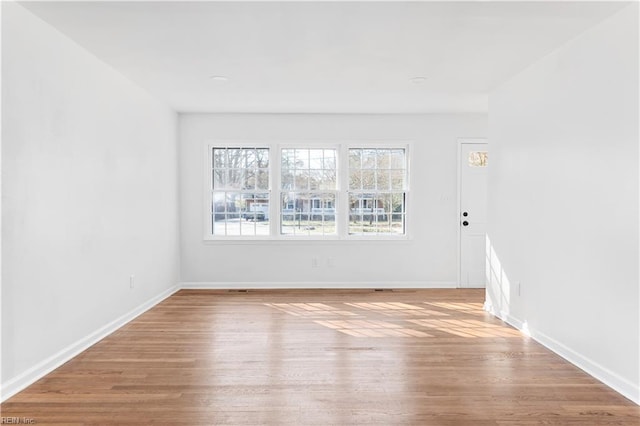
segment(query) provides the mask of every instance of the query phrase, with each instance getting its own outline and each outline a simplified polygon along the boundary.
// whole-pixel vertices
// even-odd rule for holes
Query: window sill
[[[230,237],[206,238],[202,241],[204,245],[319,245],[327,245],[360,244],[364,243],[371,244],[407,244],[413,242],[413,238],[407,236],[395,237],[374,237],[356,236],[358,237],[341,238],[337,237],[331,238],[319,238],[309,237],[303,238],[299,237],[295,238],[238,238]]]

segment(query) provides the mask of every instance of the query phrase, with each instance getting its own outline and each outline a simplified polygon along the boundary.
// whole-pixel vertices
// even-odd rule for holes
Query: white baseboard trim
[[[104,338],[178,291],[180,287],[175,285],[104,326],[72,344],[13,378],[2,384],[0,394],[0,402],[3,402],[51,372]]]
[[[530,328],[526,322],[513,316],[506,312],[498,312],[485,302],[485,310],[526,334],[539,343],[587,373],[638,405],[640,405],[640,386],[636,385],[631,382],[590,359],[582,355],[554,339],[539,331]]]
[[[445,281],[432,282],[404,281],[392,282],[388,281],[374,282],[370,281],[362,282],[303,282],[298,281],[294,282],[182,282],[180,286],[183,289],[210,289],[214,290],[261,289],[417,289],[440,288],[457,288],[457,283]]]

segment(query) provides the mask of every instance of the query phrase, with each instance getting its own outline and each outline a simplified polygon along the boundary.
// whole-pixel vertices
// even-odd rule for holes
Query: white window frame
[[[370,240],[374,241],[383,240],[405,240],[410,239],[409,226],[410,219],[413,215],[410,211],[410,193],[411,171],[410,167],[411,159],[411,150],[412,142],[403,142],[383,141],[358,141],[346,143],[343,147],[345,162],[341,172],[346,186],[341,192],[343,196],[343,202],[349,210],[349,200],[350,190],[348,186],[349,178],[349,149],[404,149],[405,153],[405,168],[404,187],[405,199],[404,234],[397,235],[393,234],[353,235],[348,235],[349,219],[347,215],[344,233],[345,239],[352,240]],[[347,210],[347,214],[351,213]]]
[[[340,212],[341,208],[340,195],[342,188],[343,182],[340,175],[341,171],[340,162],[341,164],[341,145],[330,142],[326,143],[312,142],[302,142],[298,143],[280,143],[275,146],[278,158],[277,175],[277,191],[278,202],[276,215],[278,220],[276,233],[274,235],[277,239],[284,240],[302,241],[307,240],[336,240],[341,239]],[[281,170],[282,149],[334,149],[336,152],[336,188],[332,190],[305,191],[308,192],[314,192],[335,193],[335,219],[336,233],[324,235],[286,235],[280,233],[280,202],[283,191],[281,187],[282,168]],[[293,191],[296,192],[305,192],[303,191]]]
[[[246,141],[224,140],[216,140],[205,144],[205,153],[204,157],[205,161],[204,168],[205,181],[203,186],[204,192],[203,214],[204,236],[204,240],[236,240],[240,241],[249,240],[270,240],[272,235],[213,235],[211,211],[213,189],[213,148],[255,148],[268,149],[269,153],[269,165],[268,169],[269,177],[269,182],[268,189],[264,190],[256,190],[253,192],[266,193],[269,195],[269,216],[270,234],[272,231],[273,193],[273,167],[272,148],[269,144],[262,141]]]
[[[302,140],[295,142],[278,142],[266,140],[239,140],[215,139],[204,142],[203,228],[204,240],[208,242],[227,242],[231,241],[247,243],[265,241],[307,242],[312,241],[402,241],[411,239],[411,223],[413,216],[411,205],[411,183],[412,141],[384,140],[315,141]],[[267,148],[269,152],[269,189],[261,192],[269,193],[269,235],[246,235],[242,236],[214,235],[211,226],[211,208],[213,188],[212,163],[213,148]],[[405,149],[406,174],[405,179],[405,213],[404,234],[349,235],[349,150],[354,148],[387,149]],[[283,149],[335,149],[337,174],[335,207],[336,215],[336,235],[284,235],[280,233],[281,195],[283,191],[281,187],[281,153]]]

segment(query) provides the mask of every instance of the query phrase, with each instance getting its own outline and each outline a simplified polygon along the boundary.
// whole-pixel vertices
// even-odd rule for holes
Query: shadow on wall
[[[511,298],[511,293],[510,282],[505,272],[488,235],[487,234],[486,239],[486,286],[487,296],[486,294],[487,309],[499,316],[503,318],[509,315],[509,311]]]
[[[526,321],[522,321],[511,315],[511,311],[512,293],[514,290],[488,235],[486,237],[486,296],[485,309],[491,313],[519,329],[524,333],[529,335],[528,325]]]

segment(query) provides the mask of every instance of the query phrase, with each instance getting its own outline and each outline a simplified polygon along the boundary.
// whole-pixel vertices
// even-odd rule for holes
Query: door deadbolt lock
[[[467,217],[468,216],[468,212],[464,212],[462,213],[463,217]]]

